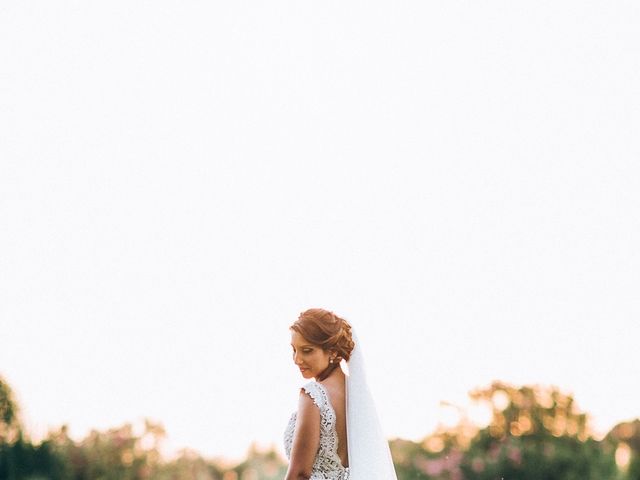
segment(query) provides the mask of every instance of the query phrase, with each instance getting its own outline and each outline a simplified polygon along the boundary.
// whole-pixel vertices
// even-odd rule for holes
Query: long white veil
[[[346,381],[346,409],[347,437],[350,480],[397,480],[396,474],[387,440],[383,434],[373,399],[367,384],[362,347],[352,328],[352,336],[355,346],[347,363],[348,373]]]

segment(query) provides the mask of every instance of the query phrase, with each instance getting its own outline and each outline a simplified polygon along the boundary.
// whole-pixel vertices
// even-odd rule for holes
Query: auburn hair
[[[336,361],[330,365],[325,371],[320,374],[318,381],[326,378],[339,364],[342,359],[348,361],[355,344],[352,338],[352,327],[346,320],[327,310],[319,308],[311,308],[301,313],[298,318],[289,328],[289,329],[297,332],[309,342],[320,347],[325,351],[330,350],[337,352]]]

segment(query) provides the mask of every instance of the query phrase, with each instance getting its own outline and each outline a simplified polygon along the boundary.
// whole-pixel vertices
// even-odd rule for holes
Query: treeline
[[[588,415],[578,410],[572,396],[566,395],[557,389],[534,386],[515,387],[501,382],[495,382],[490,386],[469,393],[472,401],[487,408],[491,415],[487,426],[479,428],[463,414],[455,427],[438,429],[419,443],[397,440],[391,442],[392,453],[399,479],[456,480],[640,480],[640,420],[618,424],[601,440],[594,439],[588,427]]]
[[[533,386],[516,387],[496,381],[491,386],[471,392],[471,401],[485,408],[489,415],[485,426],[479,427],[462,410],[458,423],[452,427],[442,426],[419,442],[396,439],[389,442],[399,480],[640,480],[640,420],[618,424],[601,441],[594,438],[589,429],[587,414],[578,410],[572,397],[556,389]],[[93,431],[80,441],[70,440],[65,427],[51,433],[41,442],[34,444],[25,435],[19,421],[18,409],[8,385],[0,378],[0,480],[268,480],[283,479],[286,471],[286,462],[275,448],[263,451],[251,446],[244,461],[230,465],[219,459],[205,459],[193,451],[185,450],[175,459],[168,461],[161,457],[159,447],[165,435],[163,427],[148,420],[139,431],[129,424],[104,431]]]

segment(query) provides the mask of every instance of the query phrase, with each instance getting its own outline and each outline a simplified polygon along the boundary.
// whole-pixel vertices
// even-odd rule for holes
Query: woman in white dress
[[[367,386],[361,347],[350,324],[332,312],[322,309],[314,308],[304,311],[290,327],[293,360],[305,379],[312,379],[301,388],[297,411],[292,413],[284,435],[285,452],[290,461],[285,480],[397,480],[387,442],[381,430],[373,400]],[[347,373],[340,368],[341,362]]]

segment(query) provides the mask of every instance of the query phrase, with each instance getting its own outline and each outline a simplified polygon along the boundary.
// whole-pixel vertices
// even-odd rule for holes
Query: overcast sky
[[[242,456],[252,440],[282,449],[282,435],[303,379],[291,361],[288,326],[308,307],[326,307],[350,320],[361,339],[383,426],[389,437],[423,438],[446,416],[439,401],[464,404],[467,392],[494,380],[560,386],[593,416],[595,430],[602,433],[619,421],[640,416],[638,344],[640,304],[640,6],[632,1],[269,2],[4,1],[0,12],[0,370],[17,394],[25,424],[34,437],[67,422],[74,437],[148,417],[165,424],[168,452],[188,445],[206,455]]]

